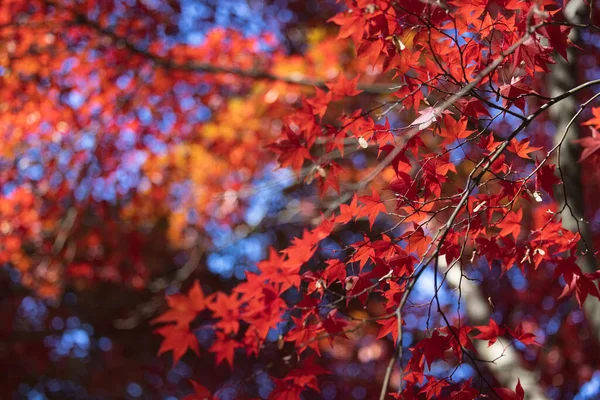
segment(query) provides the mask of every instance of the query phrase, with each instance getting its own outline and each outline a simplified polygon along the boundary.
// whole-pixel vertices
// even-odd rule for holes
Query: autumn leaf
[[[593,128],[597,128],[600,127],[600,107],[592,107],[592,110],[593,118],[590,119],[582,123],[582,125],[591,126],[593,126]]]
[[[501,228],[499,235],[504,236],[512,235],[517,240],[521,229],[521,224],[523,212],[520,208],[517,212],[507,213],[503,220],[497,224],[497,227]]]
[[[312,357],[305,360],[300,367],[293,369],[284,379],[274,379],[276,386],[269,396],[268,400],[301,400],[301,393],[307,389],[311,389],[320,392],[317,376],[319,375],[330,374],[327,370],[315,363]]]
[[[351,203],[349,205],[345,204],[340,204],[340,215],[336,217],[336,222],[343,224],[347,223],[356,217],[361,212],[360,208],[358,204],[358,196],[355,194],[352,199]]]
[[[468,380],[462,383],[461,387],[457,390],[452,392],[451,396],[451,400],[476,400],[480,393],[480,391],[472,387],[472,378],[469,378]]]
[[[198,314],[206,308],[207,303],[198,281],[195,281],[192,287],[188,292],[187,295],[179,294],[172,295],[167,297],[167,302],[170,308],[170,310],[151,321],[153,324],[162,323],[175,322],[179,328],[185,328],[195,319]]]
[[[480,100],[474,97],[472,97],[467,99],[463,98],[456,102],[456,106],[460,111],[463,114],[470,117],[478,119],[481,117],[490,117],[489,111],[488,111]]]
[[[432,376],[427,376],[427,383],[423,387],[423,388],[419,393],[425,394],[426,399],[434,399],[441,395],[444,388],[450,385],[446,380],[442,379],[438,379]]]
[[[375,220],[380,213],[385,213],[386,209],[385,205],[381,202],[379,194],[373,189],[371,196],[360,196],[359,201],[364,205],[359,211],[357,216],[358,218],[368,216],[369,223],[371,228],[374,226]]]
[[[345,328],[348,324],[345,320],[337,316],[337,310],[333,310],[324,318],[320,322],[320,326],[327,332],[329,341],[333,346],[333,338],[336,337],[347,338],[345,332]]]
[[[451,115],[444,115],[443,119],[444,123],[444,128],[440,130],[440,135],[445,139],[442,144],[450,144],[460,139],[464,139],[470,136],[474,131],[470,131],[465,128],[467,128],[468,118],[464,117],[460,118],[457,122]]]
[[[325,114],[328,106],[332,99],[332,91],[324,92],[326,91],[316,88],[316,94],[310,99],[306,101],[312,108],[314,114],[322,118]]]
[[[505,388],[494,388],[494,391],[499,395],[502,400],[524,400],[525,396],[525,393],[520,383],[520,379],[519,378],[516,386],[515,391]]]
[[[327,260],[327,265],[323,273],[323,277],[326,281],[329,286],[332,283],[337,280],[337,281],[344,282],[347,274],[346,269],[346,264],[336,259]]]
[[[600,149],[600,133],[595,127],[591,127],[592,136],[585,137],[581,139],[574,140],[573,142],[580,144],[583,148],[582,152],[578,161],[581,162],[593,155]],[[597,108],[598,112],[600,113],[600,108]]]
[[[223,361],[227,361],[227,362],[233,371],[233,365],[235,350],[244,346],[239,342],[222,332],[217,331],[215,340],[212,345],[209,349],[210,352],[215,354],[216,360],[216,365],[220,365]]]
[[[406,232],[402,237],[406,238],[407,242],[407,250],[409,253],[413,253],[420,257],[424,256],[429,247],[432,242],[432,239],[424,233],[423,229],[419,227],[417,230],[413,231]]]
[[[213,312],[213,317],[219,319],[215,325],[215,326],[223,330],[224,334],[234,334],[238,332],[240,325],[240,304],[238,295],[234,293],[228,296],[228,295],[222,292],[218,292],[212,297],[212,301],[207,304],[207,307]]]
[[[429,107],[425,109],[420,111],[419,112],[420,116],[414,120],[410,125],[416,127],[421,131],[426,129],[430,126],[436,121],[439,114],[439,110],[438,110],[433,107]]]
[[[361,41],[364,32],[366,28],[364,21],[360,14],[347,12],[343,12],[345,13],[340,13],[328,20],[340,26],[340,30],[338,34],[338,38],[346,38],[351,37],[353,41],[357,46]]]
[[[555,165],[548,165],[545,164],[537,171],[536,176],[536,189],[542,188],[544,190],[554,199],[554,185],[561,183],[561,179],[557,177],[555,173],[556,167]]]
[[[450,346],[454,353],[457,360],[462,361],[464,350],[472,351],[473,353],[477,353],[475,348],[468,334],[473,330],[473,327],[463,325],[459,327],[454,326],[441,328],[441,332],[446,334],[450,339]]]
[[[297,287],[300,285],[300,277],[298,274],[298,268],[292,263],[287,262],[284,258],[279,256],[279,254],[272,247],[269,251],[269,256],[268,260],[260,261],[257,266],[261,272],[260,277],[272,283],[277,287],[281,293],[294,286]]]
[[[181,328],[175,325],[169,325],[156,329],[154,332],[164,337],[164,338],[158,351],[158,356],[169,351],[173,351],[173,364],[174,366],[189,349],[193,351],[197,355],[199,355],[199,346],[198,341],[195,335],[187,329]]]
[[[445,351],[448,349],[449,345],[448,337],[440,335],[440,331],[435,330],[429,338],[422,339],[415,347],[415,349],[419,349],[423,352],[428,368],[431,368],[431,364],[435,361],[439,359],[446,360],[445,355]]]
[[[359,78],[358,75],[350,80],[347,79],[344,73],[340,73],[340,74],[336,83],[328,83],[327,86],[332,92],[332,100],[337,100],[351,96],[355,96],[363,92],[361,90],[357,90],[357,86]]]
[[[491,347],[497,340],[499,336],[503,335],[504,331],[505,330],[501,329],[493,319],[490,319],[488,326],[474,326],[472,327],[480,332],[480,333],[474,336],[475,339],[488,340],[488,347]]]
[[[510,328],[506,330],[512,337],[524,344],[527,345],[535,344],[539,346],[540,344],[535,341],[535,334],[531,333],[528,333],[524,332],[523,327],[521,323],[519,323],[513,332]]]
[[[503,103],[505,107],[511,105],[515,106],[524,112],[525,110],[525,95],[531,93],[532,93],[532,89],[528,86],[522,83],[523,78],[515,78],[513,77],[510,84],[505,84],[500,87],[500,93],[503,97]]]
[[[377,320],[377,323],[381,326],[378,333],[377,338],[378,339],[384,338],[391,333],[394,345],[398,342],[398,320],[396,316],[391,318],[387,318],[382,320]],[[404,324],[404,321],[401,322]]]
[[[511,140],[507,150],[512,152],[518,156],[527,160],[531,158],[529,154],[542,148],[540,147],[529,147],[529,138],[526,138],[520,141],[516,139]]]
[[[187,396],[181,400],[216,400],[217,398],[213,396],[207,388],[192,380],[189,380],[189,382],[192,386],[194,393]]]

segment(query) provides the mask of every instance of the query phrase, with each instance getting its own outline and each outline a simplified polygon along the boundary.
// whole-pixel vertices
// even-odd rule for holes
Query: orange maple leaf
[[[238,294],[234,293],[229,296],[223,292],[219,292],[212,298],[215,300],[207,304],[207,307],[213,312],[213,316],[220,320],[214,324],[218,328],[222,329],[226,334],[233,333],[237,333],[239,329],[240,307],[239,297]]]
[[[156,318],[151,321],[151,324],[175,322],[178,328],[187,328],[190,322],[194,320],[198,314],[206,308],[206,301],[202,290],[197,280],[190,289],[187,295],[181,294],[175,294],[167,297],[167,302],[170,308],[167,312]]]
[[[464,117],[460,118],[457,122],[451,115],[443,115],[444,124],[444,128],[440,130],[440,134],[444,139],[443,144],[450,144],[454,142],[459,139],[464,139],[471,135],[474,131],[467,130],[468,118]]]
[[[408,237],[407,250],[410,253],[414,253],[420,257],[424,255],[432,241],[430,237],[425,234],[422,228],[419,228],[415,231],[411,231],[402,236],[407,239]]]
[[[593,118],[590,119],[583,123],[583,125],[592,125],[596,127],[600,127],[600,107],[593,107],[592,110]]]
[[[362,90],[357,90],[357,86],[359,78],[358,74],[353,80],[348,80],[343,73],[340,73],[337,83],[328,83],[327,86],[331,91],[334,100],[338,100],[350,96],[354,96],[362,92]]]
[[[190,349],[197,355],[199,355],[199,345],[196,336],[187,328],[181,328],[175,325],[168,325],[155,330],[156,333],[164,337],[164,338],[158,351],[159,356],[164,353],[169,351],[173,351],[173,366],[177,363],[186,352]]]
[[[215,353],[216,359],[217,366],[226,360],[229,365],[233,370],[233,364],[235,352],[236,349],[244,346],[239,342],[225,334],[223,332],[217,331],[215,341],[208,351]]]
[[[385,205],[381,202],[379,194],[373,188],[371,196],[363,196],[358,199],[365,205],[360,211],[356,217],[362,217],[367,216],[370,223],[370,227],[372,228],[374,224],[375,220],[380,213],[385,213],[386,209]]]
[[[513,138],[508,146],[507,150],[512,152],[518,156],[525,159],[529,159],[531,158],[529,154],[537,150],[541,149],[541,147],[529,147],[529,143],[530,139],[526,138],[520,141],[515,138]]]

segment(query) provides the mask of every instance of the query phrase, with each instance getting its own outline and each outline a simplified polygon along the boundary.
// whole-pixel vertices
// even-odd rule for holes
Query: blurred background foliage
[[[212,356],[205,352],[201,358],[185,357],[172,368],[170,356],[156,357],[160,340],[148,322],[165,310],[164,295],[186,290],[198,278],[206,293],[229,289],[267,255],[268,247],[282,248],[317,215],[320,207],[316,188],[302,184],[289,169],[276,169],[271,153],[261,145],[275,139],[300,96],[313,90],[282,82],[271,82],[167,68],[142,53],[150,50],[182,64],[189,57],[217,65],[269,69],[275,74],[327,80],[353,71],[353,48],[335,40],[337,28],[325,22],[341,8],[334,0],[203,0],[9,1],[0,3],[0,80],[3,91],[0,120],[3,133],[0,154],[0,231],[3,236],[0,317],[0,397],[32,399],[180,399],[192,391],[186,379],[194,379],[210,387],[222,399],[234,399],[243,394],[266,398],[274,386],[266,371],[276,371],[287,362],[277,346],[278,336],[289,327],[281,326],[268,335],[273,348],[254,361],[239,358],[232,373],[225,364],[215,368]],[[546,357],[527,349],[524,359],[542,366],[544,380],[556,387],[554,398],[593,399],[600,395],[599,349],[582,323],[584,314],[571,303],[559,303],[536,287],[535,275],[525,278],[516,267],[502,278],[498,269],[487,272],[487,293],[513,288],[494,307],[496,320],[522,321],[541,338],[552,337]],[[380,373],[392,344],[375,340],[379,328],[375,323],[333,347],[321,346],[332,374],[322,381],[322,394],[308,393],[306,398],[367,400],[380,390]],[[419,338],[427,322],[427,310],[417,306],[432,297],[431,278],[425,275],[411,297],[403,343],[406,349]],[[320,256],[343,255],[342,247],[363,239],[351,225],[319,249]],[[360,176],[372,154],[365,152],[349,156],[347,174]],[[213,331],[200,328],[197,333],[201,347],[210,348]],[[470,379],[474,370],[465,363],[453,375],[456,380]],[[456,307],[455,292],[441,292],[444,308]],[[357,98],[363,110],[378,104],[375,99]],[[445,365],[435,363],[431,373],[448,376]],[[577,341],[565,354],[560,342]],[[548,132],[539,131],[540,141],[552,141]],[[388,115],[392,126],[402,122],[398,115]],[[513,122],[508,116],[497,124],[509,128]],[[374,230],[391,228],[380,220]],[[348,310],[360,317],[362,310]]]

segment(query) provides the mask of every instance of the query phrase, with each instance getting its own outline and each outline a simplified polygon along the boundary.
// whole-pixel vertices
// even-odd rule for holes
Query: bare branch
[[[503,387],[514,388],[519,379],[527,395],[527,400],[543,400],[547,399],[542,387],[538,385],[539,379],[536,373],[527,369],[523,365],[521,357],[514,346],[505,346],[499,341],[489,347],[486,341],[480,340],[475,340],[474,345],[481,358],[495,361],[485,365]],[[472,280],[462,279],[463,275],[461,266],[457,263],[447,271],[445,257],[440,257],[438,264],[438,270],[446,275],[446,280],[450,286],[461,290],[461,301],[464,305],[469,319],[469,323],[473,325],[487,325],[490,318],[489,305],[479,288]]]

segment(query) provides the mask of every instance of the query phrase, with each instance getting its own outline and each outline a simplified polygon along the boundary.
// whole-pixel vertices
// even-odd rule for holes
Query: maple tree
[[[600,375],[600,270],[597,265],[600,122],[598,59],[594,52],[600,28],[594,0],[486,0],[408,1],[376,0],[260,2],[265,27],[258,27],[250,2],[235,6],[216,1],[127,1],[9,0],[0,3],[1,154],[0,257],[4,267],[0,358],[9,375],[0,385],[3,395],[39,398],[68,397],[223,399],[467,399],[583,398]]]

